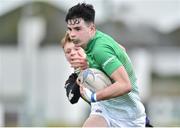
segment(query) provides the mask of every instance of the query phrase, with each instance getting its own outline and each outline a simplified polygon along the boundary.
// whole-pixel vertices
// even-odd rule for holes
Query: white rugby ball
[[[102,89],[107,87],[107,86],[111,85],[111,81],[109,77],[103,72],[97,69],[91,68],[87,68],[89,69],[86,69],[80,72],[80,75],[79,73],[77,80],[78,80],[78,84],[79,83],[91,90],[95,92]]]

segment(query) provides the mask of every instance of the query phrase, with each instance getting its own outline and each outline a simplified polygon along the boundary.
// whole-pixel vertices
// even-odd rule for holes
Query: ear
[[[96,28],[94,23],[91,23],[90,27],[90,31],[91,33],[95,32]]]

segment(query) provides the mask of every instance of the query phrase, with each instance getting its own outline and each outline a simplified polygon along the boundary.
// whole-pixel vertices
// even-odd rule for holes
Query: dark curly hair
[[[69,9],[65,19],[66,22],[68,22],[68,20],[77,18],[81,18],[86,22],[93,22],[94,24],[95,15],[95,11],[92,5],[90,4],[82,3],[78,3],[78,4],[74,6]]]

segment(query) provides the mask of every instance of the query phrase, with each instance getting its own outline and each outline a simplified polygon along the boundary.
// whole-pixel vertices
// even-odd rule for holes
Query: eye
[[[71,50],[69,49],[65,51],[66,54],[70,54],[71,52]]]
[[[80,27],[76,27],[75,29],[76,31],[80,31],[82,29]]]
[[[80,48],[79,47],[75,47],[75,49],[77,52]]]

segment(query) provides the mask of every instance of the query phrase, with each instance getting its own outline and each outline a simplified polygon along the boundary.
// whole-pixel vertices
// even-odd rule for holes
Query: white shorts
[[[134,120],[128,119],[129,120],[125,119],[119,119],[113,118],[113,115],[109,116],[108,110],[106,110],[106,108],[102,105],[101,105],[96,102],[97,103],[92,103],[91,106],[91,111],[90,115],[98,115],[104,118],[106,121],[109,127],[136,127],[140,128],[141,127],[145,127],[145,115],[139,118]],[[117,117],[117,114],[116,115]]]

